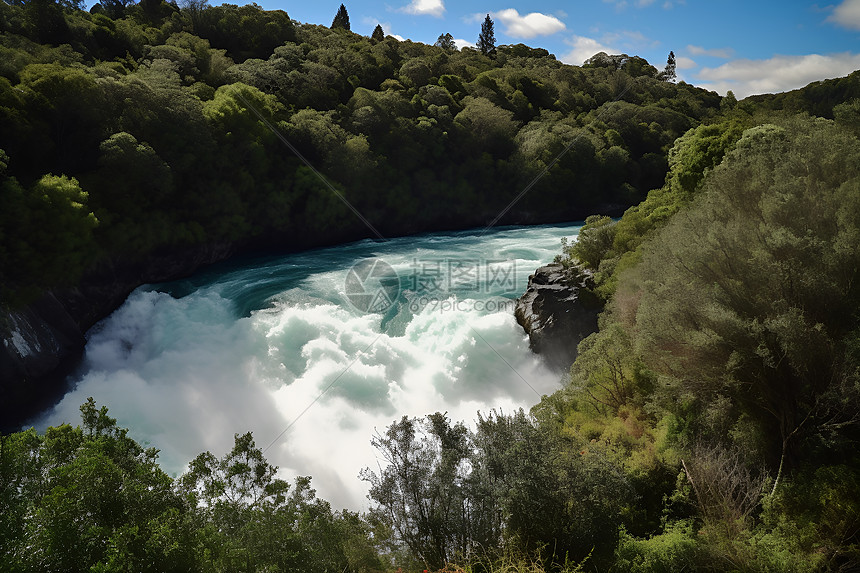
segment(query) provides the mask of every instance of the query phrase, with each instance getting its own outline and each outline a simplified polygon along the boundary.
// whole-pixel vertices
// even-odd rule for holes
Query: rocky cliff
[[[536,353],[541,354],[552,368],[559,371],[566,371],[576,358],[577,346],[581,340],[597,330],[597,317],[602,308],[601,303],[588,289],[592,280],[591,274],[586,270],[575,268],[565,269],[562,264],[554,263],[539,268],[529,278],[527,291],[516,301],[515,318],[529,336],[531,349]]]

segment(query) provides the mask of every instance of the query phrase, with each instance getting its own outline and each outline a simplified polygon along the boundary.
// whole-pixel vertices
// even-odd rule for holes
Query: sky
[[[670,50],[676,54],[678,79],[722,94],[731,89],[739,99],[751,94],[780,92],[798,88],[818,80],[844,76],[860,68],[860,0],[843,0],[828,4],[793,1],[780,2],[679,0],[585,0],[564,2],[560,0],[460,0],[346,0],[352,31],[369,36],[376,25],[381,24],[386,34],[432,45],[441,34],[451,33],[459,46],[474,45],[486,14],[493,18],[497,45],[522,43],[547,49],[563,62],[578,65],[599,51],[642,56],[658,68],[664,67]],[[294,21],[330,25],[340,1],[256,0],[265,9],[284,9]]]

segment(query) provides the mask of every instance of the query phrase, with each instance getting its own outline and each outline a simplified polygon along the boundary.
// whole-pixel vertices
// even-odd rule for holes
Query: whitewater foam
[[[527,275],[557,253],[560,237],[576,235],[578,226],[546,227],[496,230],[480,238],[471,232],[398,239],[383,244],[366,242],[274,258],[259,259],[209,271],[187,281],[137,289],[117,311],[90,332],[83,368],[74,378],[75,389],[36,423],[38,428],[79,420],[78,407],[90,396],[106,406],[135,439],[161,449],[161,464],[169,473],[180,474],[190,459],[206,449],[220,456],[231,448],[234,434],[251,431],[271,462],[281,467],[284,476],[311,475],[319,494],[341,508],[364,509],[367,485],[356,478],[363,467],[377,466],[369,438],[402,415],[415,416],[446,410],[452,419],[473,422],[479,410],[527,408],[558,386],[558,380],[528,348],[528,339],[513,318],[512,300],[525,290]],[[384,314],[362,314],[350,305],[344,292],[344,278],[353,262],[372,256],[383,258],[402,277],[415,270],[415,261],[459,261],[507,263],[512,281],[470,291],[425,293],[407,292]]]

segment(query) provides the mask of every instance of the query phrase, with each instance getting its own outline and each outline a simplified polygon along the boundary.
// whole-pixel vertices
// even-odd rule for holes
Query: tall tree
[[[482,54],[490,57],[494,57],[496,50],[495,45],[494,24],[488,13],[482,25],[478,40],[478,47]]]
[[[344,4],[341,4],[335,16],[331,26],[332,29],[337,28],[341,28],[346,30],[350,30],[350,25],[348,13],[346,8]]]
[[[440,35],[434,45],[442,48],[448,51],[455,51],[456,47],[453,36],[449,32],[444,34]]]
[[[373,40],[382,41],[385,36],[384,31],[380,24],[377,24],[372,33],[371,38]]]
[[[427,416],[424,420],[404,417],[387,428],[385,434],[375,436],[371,442],[387,464],[377,473],[365,468],[360,477],[370,483],[370,499],[376,503],[375,515],[392,529],[397,537],[431,570],[441,569],[451,558],[468,556],[473,550],[473,540],[467,536],[473,530],[470,513],[470,504],[465,494],[465,475],[470,446],[470,431],[460,423],[452,426],[444,414],[438,413]]]
[[[670,51],[668,56],[667,63],[664,69],[658,76],[658,78],[664,81],[670,82],[675,80],[677,76],[676,73],[676,58],[673,51]]]

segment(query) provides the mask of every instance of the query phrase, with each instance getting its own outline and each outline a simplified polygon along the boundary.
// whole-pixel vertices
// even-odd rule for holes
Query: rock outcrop
[[[554,370],[566,371],[576,358],[578,343],[597,329],[597,317],[602,308],[600,301],[588,288],[592,280],[590,272],[579,268],[565,269],[562,264],[554,263],[539,268],[529,278],[527,291],[516,301],[515,318],[529,336],[532,351],[541,355]]]

